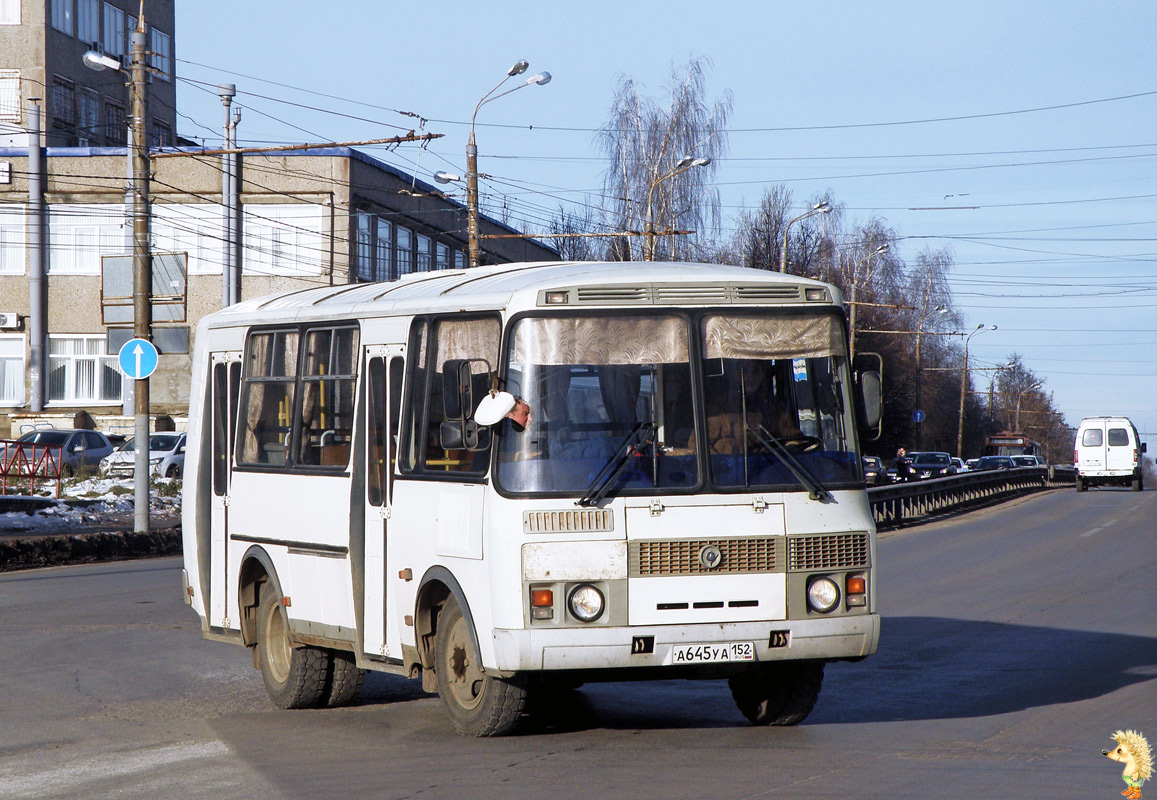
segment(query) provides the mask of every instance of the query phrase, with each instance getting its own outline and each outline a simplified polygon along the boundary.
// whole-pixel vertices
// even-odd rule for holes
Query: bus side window
[[[296,464],[308,466],[344,466],[348,463],[353,422],[358,332],[355,327],[314,329],[306,332],[304,362],[301,380],[301,406],[298,422]]]
[[[242,423],[238,451],[238,463],[246,465],[285,466],[287,462],[287,442],[292,416],[297,363],[298,335],[296,331],[271,331],[251,335],[246,347],[244,372],[240,405]]]
[[[376,357],[369,360],[366,379],[368,428],[367,495],[370,505],[379,506],[387,504],[391,498],[392,488],[391,476],[394,471],[397,455],[402,381],[404,370],[404,363],[402,357],[392,357],[389,362],[389,380],[387,385],[386,361],[382,358]]]

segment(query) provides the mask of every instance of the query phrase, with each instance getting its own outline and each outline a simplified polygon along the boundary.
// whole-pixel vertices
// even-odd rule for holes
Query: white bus
[[[856,425],[879,424],[879,374],[851,371],[839,290],[817,281],[736,267],[678,263],[536,263],[415,274],[394,282],[329,286],[246,301],[205,318],[197,331],[186,457],[183,516],[185,598],[201,618],[204,637],[248,646],[274,704],[285,709],[350,703],[369,669],[402,673],[438,695],[455,728],[470,736],[502,735],[518,721],[530,693],[597,680],[727,678],[739,710],[755,724],[795,724],[810,712],[819,694],[825,662],[862,659],[876,651],[875,532],[862,472]],[[525,426],[504,415],[517,398],[530,408]]]

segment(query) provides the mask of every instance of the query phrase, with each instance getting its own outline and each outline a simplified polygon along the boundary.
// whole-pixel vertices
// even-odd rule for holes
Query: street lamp
[[[998,326],[992,325],[986,328],[983,323],[980,323],[975,330],[968,334],[965,339],[961,385],[958,425],[957,448],[957,458],[963,458],[962,450],[963,430],[963,417],[968,371],[968,349],[971,338],[975,335],[985,330],[997,330]]]
[[[1042,382],[1039,380],[1019,392],[1016,407],[1014,422],[1014,431],[1020,432],[1019,419],[1022,398],[1025,393],[1041,386]]]
[[[705,166],[711,163],[710,158],[685,156],[677,162],[674,168],[651,181],[648,192],[645,221],[645,231],[643,257],[643,261],[652,261],[654,256],[655,242],[655,236],[653,218],[653,197],[656,187],[662,182],[697,167]]]
[[[990,388],[988,400],[988,415],[991,419],[993,408],[993,400],[995,383],[1000,371],[1014,367],[1014,362],[1009,362],[998,366],[994,370],[990,384]]]
[[[538,73],[528,78],[521,84],[498,94],[494,94],[509,78],[522,74],[528,69],[528,61],[520,60],[509,69],[506,75],[496,86],[483,96],[477,104],[472,115],[469,139],[466,150],[467,162],[467,176],[468,247],[470,267],[478,267],[480,255],[479,232],[477,149],[475,141],[475,122],[478,111],[486,103],[530,85],[544,85],[550,82],[552,76],[547,72]]]
[[[131,33],[129,90],[131,111],[130,155],[132,160],[133,298],[134,338],[151,340],[150,304],[152,287],[148,233],[148,156],[145,135],[146,40],[144,14],[138,20],[138,28]],[[134,426],[135,452],[133,476],[134,482],[134,531],[141,534],[149,532],[149,413],[150,409],[149,378],[134,380]],[[82,59],[86,66],[97,71],[108,69],[126,71],[119,61],[94,51],[87,51]]]
[[[850,348],[849,363],[854,359],[855,353],[857,305],[856,299],[858,286],[858,270],[860,265],[868,261],[873,257],[883,253],[889,249],[889,243],[884,243],[858,261],[854,263],[852,273],[850,307]]]
[[[925,323],[935,315],[943,315],[948,313],[947,307],[941,304],[935,307],[921,318],[917,326],[916,335],[916,407],[914,414],[914,419],[916,426],[916,451],[922,450],[922,423],[924,415],[922,407],[921,360],[921,342]]]
[[[786,255],[788,244],[788,235],[790,228],[794,223],[817,214],[825,214],[830,213],[833,209],[831,205],[825,200],[813,206],[810,210],[794,218],[788,222],[784,229],[783,240],[783,246],[780,257],[780,266],[779,271],[784,274],[786,270]]]

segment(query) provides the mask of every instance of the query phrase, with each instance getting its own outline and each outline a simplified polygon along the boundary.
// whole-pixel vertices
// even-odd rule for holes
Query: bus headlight
[[[581,621],[587,623],[596,621],[602,614],[605,608],[605,600],[602,593],[594,586],[589,584],[581,584],[571,591],[568,598],[568,607],[572,616]]]
[[[840,600],[840,591],[835,581],[828,577],[819,577],[812,580],[808,585],[807,593],[808,603],[812,610],[821,613],[827,613],[833,610],[838,604]]]

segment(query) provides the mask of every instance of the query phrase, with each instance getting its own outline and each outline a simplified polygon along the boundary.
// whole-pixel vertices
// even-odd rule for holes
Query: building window
[[[465,269],[468,265],[468,259],[466,251],[461,250],[455,250],[453,255],[454,269]]]
[[[159,79],[167,82],[171,81],[171,37],[167,34],[152,28],[150,39],[150,66],[157,70]]]
[[[52,27],[59,31],[69,35],[74,35],[75,30],[74,17],[73,0],[51,0],[50,17]]]
[[[75,99],[75,87],[73,81],[54,75],[52,89],[52,106],[51,111],[54,127],[72,129],[75,125],[76,120]]]
[[[76,96],[77,105],[78,143],[82,146],[88,146],[94,144],[99,144],[98,140],[102,132],[99,117],[101,102],[99,96],[91,90],[83,89]]]
[[[0,70],[0,121],[17,123],[21,122],[20,93],[20,74],[18,70]]]
[[[0,205],[0,274],[24,274],[25,264],[24,205]]]
[[[150,129],[149,148],[158,148],[171,146],[172,142],[171,128],[168,124],[160,121],[154,120]]]
[[[436,253],[435,268],[439,270],[451,269],[451,260],[450,256],[451,252],[449,245],[440,242],[436,242]]]
[[[126,46],[126,17],[124,11],[107,2],[104,5],[104,23],[103,30],[104,34],[101,44],[105,54],[122,60],[127,51]]]
[[[125,115],[125,107],[119,103],[115,103],[107,99],[104,104],[104,137],[109,144],[121,145],[128,141],[128,119]]]
[[[20,0],[0,0],[0,25],[20,25]]]
[[[48,344],[49,402],[61,404],[78,404],[82,403],[115,404],[121,401],[122,382],[117,357],[105,355],[105,336],[58,336],[50,335]]]
[[[413,247],[413,234],[408,228],[398,225],[396,229],[396,244],[395,249],[397,273],[398,277],[414,272]]]
[[[376,231],[376,268],[377,280],[382,281],[391,280],[393,276],[391,269],[391,255],[393,250],[392,233],[392,224],[378,216]]]
[[[98,46],[100,38],[100,0],[77,0],[77,38],[87,44]]]
[[[121,254],[125,253],[123,228],[124,220],[121,205],[76,205],[54,204],[49,208],[48,229],[49,255],[49,274],[100,274],[100,256],[106,254]]]
[[[249,204],[244,207],[242,229],[243,273],[257,275],[315,275],[321,273],[323,256],[329,253],[322,247],[322,207],[317,205],[279,204]]]
[[[25,368],[25,345],[23,336],[15,336],[5,335],[0,337],[0,406],[19,406],[24,404]]]
[[[421,272],[426,272],[431,270],[433,266],[432,240],[427,236],[419,234],[416,236],[417,242],[416,252],[417,258],[416,271]]]

